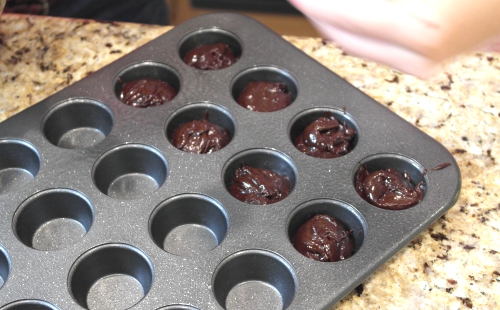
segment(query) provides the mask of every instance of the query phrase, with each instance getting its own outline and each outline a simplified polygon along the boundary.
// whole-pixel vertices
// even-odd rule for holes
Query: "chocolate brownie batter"
[[[148,78],[146,78],[124,83],[120,95],[121,101],[128,105],[143,108],[162,105],[173,99],[177,94],[174,88],[166,82],[159,80]]]
[[[294,144],[300,151],[314,157],[323,158],[334,158],[342,156],[348,153],[352,150],[352,142],[356,134],[356,130],[348,127],[339,123],[339,121],[332,116],[328,117],[321,117],[309,124],[300,135],[296,137]]]
[[[290,183],[288,177],[277,173],[271,170],[263,168],[257,168],[249,166],[243,163],[240,168],[236,169],[232,183],[230,187],[230,193],[239,200],[252,204],[257,204],[261,205],[272,204],[282,200],[288,196],[290,192]]]
[[[329,215],[323,214],[318,214],[302,225],[298,230],[293,239],[293,245],[302,255],[315,260],[323,262],[333,262],[346,259],[352,255],[353,249],[352,232],[346,231],[342,224]]]
[[[356,178],[356,190],[361,197],[368,202],[378,207],[393,210],[399,210],[408,208],[413,206],[420,202],[423,196],[423,182],[413,186],[410,176],[406,170],[403,175],[391,168],[369,172],[365,167],[361,167],[358,172]]]
[[[237,61],[237,59],[233,54],[228,45],[223,43],[218,43],[214,44],[201,45],[189,51],[184,58],[184,62],[190,66],[203,70],[216,70],[228,67]]]
[[[204,120],[195,120],[183,124],[174,130],[172,137],[172,144],[177,148],[183,151],[198,154],[206,154],[214,152],[221,149],[229,143],[231,138],[227,131],[221,126],[211,123],[208,119],[208,114],[206,114]]]
[[[286,85],[282,83],[276,83],[264,81],[250,81],[237,98],[237,103],[242,106],[250,110],[260,112],[271,112],[280,110],[290,105],[291,101],[290,94],[287,92]]]

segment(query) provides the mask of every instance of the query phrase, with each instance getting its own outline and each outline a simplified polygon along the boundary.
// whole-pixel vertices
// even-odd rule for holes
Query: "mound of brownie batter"
[[[298,230],[293,239],[293,245],[302,255],[315,260],[323,262],[333,262],[346,259],[352,255],[353,249],[352,232],[346,231],[342,224],[332,217],[325,214],[318,214],[302,225]]]
[[[124,83],[120,95],[121,101],[128,105],[143,108],[162,105],[173,99],[177,94],[174,88],[166,82],[159,80],[148,78],[146,78]]]
[[[216,70],[228,67],[237,61],[237,59],[233,54],[228,45],[223,43],[217,43],[213,44],[201,45],[191,50],[186,54],[184,58],[184,62],[190,66],[203,70]]]
[[[323,158],[334,158],[342,156],[348,153],[352,150],[352,142],[356,134],[356,130],[352,128],[348,128],[345,124],[340,124],[339,121],[332,116],[328,117],[321,117],[309,124],[300,135],[296,137],[294,144],[300,151],[314,157]]]
[[[208,113],[203,120],[194,120],[181,125],[175,129],[172,135],[171,141],[174,146],[182,151],[199,154],[206,154],[214,152],[221,149],[229,143],[231,138],[226,129],[218,125],[211,123],[208,119]]]
[[[250,110],[260,112],[271,112],[280,110],[290,105],[291,101],[290,95],[287,91],[286,85],[282,83],[276,83],[264,81],[250,81],[240,94],[237,99],[238,104]]]
[[[236,169],[230,189],[230,193],[239,200],[252,204],[257,204],[261,205],[272,204],[282,200],[288,196],[290,192],[290,183],[288,177],[277,173],[271,170],[263,168],[257,168],[249,166],[243,163],[240,168]]]
[[[408,208],[413,206],[420,202],[423,196],[423,181],[415,186],[412,183],[410,176],[406,171],[402,174],[391,168],[369,172],[365,167],[361,167],[356,176],[356,190],[361,197],[368,202],[378,207],[393,210],[399,210]]]

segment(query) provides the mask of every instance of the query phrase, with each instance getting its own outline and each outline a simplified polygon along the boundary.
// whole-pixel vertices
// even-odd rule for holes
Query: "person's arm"
[[[349,53],[384,63],[402,71],[422,77],[428,75],[436,65],[457,54],[476,48],[482,43],[500,33],[500,0],[341,0],[288,0],[306,15],[327,38],[335,41]]]

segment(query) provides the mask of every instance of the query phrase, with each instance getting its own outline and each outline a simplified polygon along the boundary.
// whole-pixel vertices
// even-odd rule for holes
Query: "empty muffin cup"
[[[132,246],[125,244],[115,243],[117,244],[104,244],[91,249],[78,258],[71,268],[68,279],[68,284],[70,292],[74,300],[82,307],[86,309],[127,309],[138,303],[149,291],[153,282],[153,267],[151,262],[144,252]]]
[[[212,70],[222,69],[230,66],[240,58],[242,54],[242,45],[236,35],[228,31],[218,28],[206,28],[194,31],[186,35],[181,41],[179,48],[179,56],[184,61],[186,60],[186,56],[189,52],[194,50],[194,49],[204,45],[210,45],[221,44],[228,47],[225,47],[235,59],[225,59],[229,56],[225,55],[224,51],[218,50],[215,55],[211,55],[207,58],[215,57],[215,59],[206,59],[205,63],[193,64],[191,65],[197,69]],[[201,61],[199,58],[197,62]],[[216,53],[213,50],[212,53]]]
[[[196,194],[182,194],[168,199],[158,205],[151,216],[149,226],[151,236],[157,246],[170,253],[183,256],[190,256],[202,254],[211,250],[220,244],[225,237],[228,227],[228,220],[226,212],[222,205],[214,199],[204,195]]]
[[[250,149],[234,155],[225,165],[222,174],[224,184],[229,193],[239,200],[254,204],[271,204],[285,199],[292,193],[297,177],[297,171],[294,162],[286,155],[278,151],[267,149]],[[235,175],[238,169],[245,168],[244,166],[259,169],[264,169],[274,173],[276,178],[286,178],[288,182],[288,186],[279,186],[284,184],[278,179],[273,182],[269,182],[269,177],[261,179],[267,184],[259,184],[260,179],[258,176],[252,177],[251,187],[246,186],[243,193],[232,187],[235,179]]]
[[[48,141],[54,145],[62,148],[73,149],[83,149],[91,147],[103,140],[112,130],[114,121],[112,112],[102,103],[92,99],[80,98],[66,101],[56,106],[49,111],[44,118],[42,125],[43,134]]]
[[[188,305],[184,305],[178,304],[180,305],[172,305],[164,307],[162,307],[155,310],[199,310],[199,309]]]
[[[367,228],[365,220],[361,213],[351,205],[347,203],[338,200],[337,199],[316,199],[303,203],[293,210],[287,221],[287,234],[293,247],[294,239],[300,227],[317,215],[327,215],[331,217],[341,224],[347,233],[346,237],[351,239],[352,243],[352,250],[348,257],[345,257],[346,260],[360,250],[367,232]],[[317,253],[309,253],[312,258]],[[317,249],[324,245],[319,243]],[[312,243],[313,238],[308,238]],[[323,252],[328,252],[329,248]],[[315,227],[316,230],[320,228]],[[317,234],[321,233],[316,231]],[[300,253],[304,255],[306,253]]]
[[[212,282],[212,286],[215,297],[220,306],[226,310],[237,309],[286,309],[293,302],[297,287],[297,281],[295,272],[291,266],[285,259],[278,255],[268,251],[262,250],[245,250],[233,254],[223,260],[215,270]]]
[[[298,84],[295,78],[286,70],[273,66],[256,66],[239,73],[231,83],[231,93],[234,100],[240,105],[250,110],[260,112],[274,112],[285,108],[294,102],[298,94]],[[252,86],[255,89],[253,94]]]
[[[1,245],[0,246],[0,290],[2,287],[6,282],[10,272],[11,267],[11,263],[10,258],[5,248]]]
[[[416,161],[406,156],[399,154],[388,153],[384,154],[376,154],[363,159],[356,166],[353,175],[353,184],[358,195],[370,204],[380,208],[391,210],[401,210],[416,206],[424,198],[428,182],[424,167]]]
[[[94,215],[93,206],[87,197],[76,190],[62,189],[50,189],[39,192],[31,196],[20,205],[14,216],[13,222],[14,230],[18,239],[27,246],[35,249],[47,251],[61,249],[78,242],[88,231],[93,223]]]
[[[28,300],[20,300],[6,305],[0,308],[0,310],[59,310],[59,308],[47,302],[40,300],[30,300],[26,299]]]
[[[318,124],[315,129],[307,132],[307,138],[311,140],[314,139],[318,140],[322,139],[322,136],[327,130],[330,135],[323,138],[324,141],[309,141],[311,147],[304,153],[313,157],[326,158],[332,158],[344,156],[355,148],[359,139],[360,131],[359,127],[353,118],[345,111],[335,108],[323,108],[315,108],[304,111],[295,116],[289,124],[288,131],[291,142],[297,147],[297,139],[311,123],[322,117],[327,118],[331,121],[331,117],[338,121],[338,130],[331,127],[321,125],[332,125],[333,122],[329,124]],[[351,138],[351,132],[345,134],[346,130],[354,131],[354,137]],[[326,143],[326,145],[317,145],[322,142]],[[340,131],[344,134],[336,134]]]
[[[140,144],[125,144],[110,149],[99,157],[93,167],[92,172],[94,183],[101,192],[111,197],[119,199],[132,199],[147,196],[158,189],[166,180],[168,169],[167,161],[160,151],[153,147]]]
[[[0,195],[18,189],[33,179],[38,174],[41,163],[41,159],[39,154],[35,147],[28,142],[16,139],[1,139],[0,144]]]

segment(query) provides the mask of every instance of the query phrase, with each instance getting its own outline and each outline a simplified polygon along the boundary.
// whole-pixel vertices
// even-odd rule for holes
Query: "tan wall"
[[[291,14],[280,14],[260,13],[241,11],[234,11],[226,10],[232,12],[236,12],[248,15],[258,20],[279,34],[284,35],[306,36],[313,37],[320,36],[311,24],[304,17]],[[170,19],[172,25],[177,25],[195,16],[211,12],[221,11],[219,10],[214,10],[193,8],[190,4],[190,0],[166,0],[169,5],[171,14]]]

